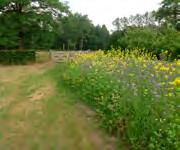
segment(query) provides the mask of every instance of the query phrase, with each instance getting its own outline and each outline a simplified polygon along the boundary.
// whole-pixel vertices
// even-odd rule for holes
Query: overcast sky
[[[65,0],[69,2],[69,5],[72,11],[74,12],[78,12],[82,14],[87,14],[91,20],[92,20],[95,25],[100,24],[100,25],[105,24],[108,28],[109,30],[113,29],[112,23],[115,18],[120,17],[129,16],[137,13],[141,13],[142,14],[148,11],[156,10],[159,6],[159,3],[163,0]]]

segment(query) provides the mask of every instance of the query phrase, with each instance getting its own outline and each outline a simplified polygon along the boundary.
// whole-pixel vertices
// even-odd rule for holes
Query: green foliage
[[[117,49],[122,48],[122,49],[126,49],[128,45],[127,44],[127,40],[125,38],[125,31],[116,31],[112,33],[110,37],[110,42],[109,43],[110,47],[109,48],[113,47],[113,48]]]
[[[61,19],[62,27],[62,33],[59,33],[59,37],[56,42],[55,47],[58,48],[70,50],[85,50],[89,49],[93,50],[100,49],[107,49],[109,40],[109,32],[106,27],[105,25],[99,26],[94,26],[90,20],[89,19],[87,15],[80,15],[82,14],[74,13],[76,14],[72,14]]]
[[[58,0],[20,0],[1,0],[0,5],[0,49],[51,49],[49,48],[67,50],[93,50],[102,49],[106,50],[111,48],[132,49],[137,48],[152,52],[160,58],[161,53],[168,51],[166,59],[178,59],[180,54],[180,36],[179,31],[180,27],[179,18],[179,4],[178,0],[163,0],[158,11],[148,12],[144,14],[140,14],[132,15],[128,17],[117,18],[112,22],[116,29],[110,36],[110,34],[105,25],[100,26],[100,25],[95,26],[87,15],[82,15],[77,13],[73,14],[69,9],[66,2],[64,3]]]
[[[167,24],[168,23],[172,25],[177,29],[179,30],[178,26],[177,26],[178,24],[180,12],[180,7],[179,9],[180,3],[179,5],[179,0],[163,0],[161,3],[161,7],[159,9],[156,13],[155,15],[158,20],[163,23],[164,23],[165,20]]]
[[[60,35],[59,41],[57,41],[59,46],[63,49],[78,49],[80,50],[85,49],[87,41],[87,39],[90,33],[91,29],[93,26],[93,25],[89,19],[86,15],[83,16],[77,13],[76,13],[63,18],[62,21],[63,33],[61,34]]]
[[[160,58],[161,53],[163,53],[166,51],[168,51],[166,58],[166,60],[169,59],[179,59],[180,57],[180,32],[171,27],[166,27],[168,26],[164,25],[160,27],[156,26],[144,26],[138,27],[134,26],[130,26],[125,29],[121,31],[116,31],[112,33],[110,40],[110,46],[116,49],[120,48],[123,49],[135,49],[133,48],[143,49],[148,52],[153,52],[151,53],[155,54]]]
[[[58,15],[59,17],[63,12],[67,12],[67,7],[63,3],[58,1],[59,0],[42,0],[44,1],[38,0],[33,1],[31,0],[4,0],[0,2],[0,39],[1,37],[0,45],[0,49],[14,49],[18,48],[22,49],[27,48],[25,49],[32,48],[45,48],[51,47],[54,42],[56,35],[57,31],[58,33],[60,29],[60,24],[57,20]]]
[[[155,60],[151,60],[150,54],[141,54],[133,52],[113,52],[106,55],[101,52],[96,53],[92,53],[80,56],[65,65],[65,69],[62,77],[67,85],[77,91],[80,95],[82,100],[83,100],[89,104],[96,110],[98,115],[102,122],[102,126],[111,133],[121,137],[130,142],[132,146],[132,149],[146,149],[153,150],[157,149],[172,150],[170,149],[178,150],[180,144],[179,139],[180,135],[179,128],[180,130],[179,123],[180,124],[178,107],[179,103],[177,100],[179,99],[175,86],[180,85],[174,81],[178,75],[177,72],[177,65],[174,63],[171,64]],[[176,82],[180,82],[178,78]]]
[[[110,46],[108,47],[112,47],[116,49],[120,48],[123,49],[132,49],[136,48],[141,49],[145,49],[145,51],[152,52],[157,55],[157,56],[160,60],[160,56],[162,52],[164,56],[165,51],[167,51],[166,61],[168,59],[179,59],[180,51],[180,47],[179,42],[180,44],[179,22],[178,18],[180,13],[178,8],[179,6],[178,0],[163,0],[161,4],[161,6],[157,12],[146,13],[143,15],[138,14],[133,16],[120,18],[115,19],[113,23],[116,29],[117,30],[112,33],[110,40]]]
[[[109,36],[110,38],[109,32],[106,27],[105,25],[101,26],[98,25],[98,26],[92,28],[91,32],[88,38],[87,44],[87,48],[90,49],[95,50],[102,49],[106,50],[108,48],[109,42]]]
[[[146,12],[146,13],[141,15],[141,14],[132,15],[129,17],[116,18],[113,22],[113,24],[117,32],[118,31],[123,30],[127,28],[128,27],[135,27],[150,26],[155,26],[157,23],[155,19],[155,17],[154,17],[152,12]]]
[[[156,40],[154,40],[154,44],[156,49],[159,49],[160,52],[163,52],[162,49],[167,50],[169,55],[169,58],[172,59],[180,59],[180,32],[172,28],[162,27],[159,34],[158,35]]]
[[[36,52],[31,50],[27,51],[16,51],[18,50],[5,51],[1,50],[0,53],[0,64],[8,65],[21,64],[25,64],[35,62],[36,58]]]
[[[145,48],[145,49],[150,51],[156,48],[154,44],[155,38],[157,37],[157,33],[155,29],[146,27],[138,28],[134,27],[136,28],[131,27],[133,28],[128,28],[126,34],[126,36],[125,37],[128,42],[128,48],[131,49],[136,48],[134,47],[141,49]]]

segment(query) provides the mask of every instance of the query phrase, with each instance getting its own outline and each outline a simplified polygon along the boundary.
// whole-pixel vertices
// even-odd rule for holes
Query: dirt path
[[[1,67],[0,65],[0,150],[72,150],[115,150],[115,140],[109,137],[98,128],[98,123],[94,120],[95,113],[92,111],[84,105],[79,103],[74,95],[64,89],[61,85],[57,86],[56,80],[52,77],[53,72],[49,71],[54,65],[49,63],[48,64],[27,66]]]

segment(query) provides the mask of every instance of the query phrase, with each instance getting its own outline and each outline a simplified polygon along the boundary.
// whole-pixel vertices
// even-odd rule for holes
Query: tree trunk
[[[24,36],[23,32],[20,31],[19,34],[19,50],[24,50]]]
[[[63,52],[65,49],[65,44],[63,42]]]
[[[178,7],[178,4],[176,2],[173,10],[173,11],[174,24],[176,25],[177,21],[178,8],[177,10]]]
[[[84,41],[83,36],[80,41],[79,46],[80,50],[82,50],[84,46]]]
[[[19,50],[24,50],[24,33],[22,28],[20,28],[19,35]],[[22,5],[19,3],[15,2],[16,10],[16,11],[18,15],[22,15]]]

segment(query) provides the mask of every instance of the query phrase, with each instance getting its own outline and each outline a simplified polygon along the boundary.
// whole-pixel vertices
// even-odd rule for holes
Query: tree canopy
[[[175,27],[179,30],[180,30],[179,26],[180,22],[180,1],[178,0],[163,0],[161,3],[161,7],[159,9],[156,13],[156,17],[160,22],[164,23],[167,22],[165,23],[170,23],[171,25]]]
[[[148,12],[144,14],[134,14],[128,17],[116,18],[112,23],[116,29],[110,33],[105,25],[94,25],[87,15],[83,15],[78,13],[72,13],[69,8],[67,3],[57,0],[0,0],[0,49],[50,49],[73,50],[96,50],[101,49],[105,50],[113,48],[117,49],[120,48],[124,50],[133,48],[144,49],[155,54],[160,54],[164,50],[171,54],[173,58],[179,57],[180,52],[180,4],[179,0],[162,0],[160,8],[156,11]]]
[[[169,56],[170,55],[171,59],[180,57],[180,33],[175,24],[171,19],[166,19],[166,16],[172,16],[168,12],[165,16],[161,16],[165,18],[161,20],[157,19],[157,16],[162,8],[160,8],[157,12],[147,13],[143,15],[138,14],[133,16],[128,17],[118,18],[114,20],[113,25],[115,26],[115,30],[112,34],[110,38],[110,46],[116,49],[132,49],[137,48],[143,50],[143,49],[148,52],[152,52],[158,56],[164,51],[168,51]],[[178,19],[178,14],[177,17]]]
[[[0,47],[11,48],[18,48],[22,49],[30,47],[34,47],[36,44],[34,43],[38,43],[39,48],[41,44],[45,46],[51,46],[48,44],[45,45],[41,43],[52,43],[52,37],[57,31],[58,33],[59,24],[57,18],[58,17],[63,15],[63,13],[68,13],[68,7],[64,4],[58,0],[5,0],[1,0],[0,5],[0,36],[1,38],[0,43]]]

